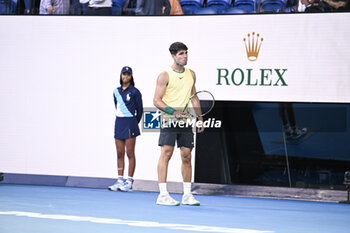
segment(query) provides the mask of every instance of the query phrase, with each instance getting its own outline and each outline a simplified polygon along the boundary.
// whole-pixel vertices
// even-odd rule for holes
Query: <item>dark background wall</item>
[[[337,189],[344,189],[343,180],[344,171],[350,170],[350,140],[349,121],[350,104],[328,104],[296,103],[292,104],[297,127],[301,129],[306,128],[307,134],[296,140],[285,139],[279,112],[279,103],[238,102],[224,101],[218,101],[213,110],[206,118],[222,119],[222,127],[218,129],[206,129],[204,133],[197,135],[196,143],[195,182],[204,183],[227,184],[263,185]]]

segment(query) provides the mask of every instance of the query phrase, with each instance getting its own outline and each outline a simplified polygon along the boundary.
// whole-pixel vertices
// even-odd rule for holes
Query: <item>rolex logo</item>
[[[244,38],[243,41],[244,41],[247,55],[249,61],[253,61],[257,60],[260,49],[263,39],[264,38],[260,38],[260,42],[259,39],[260,36],[258,32],[255,36],[255,32],[252,32],[252,34],[248,34],[247,37],[249,38]]]

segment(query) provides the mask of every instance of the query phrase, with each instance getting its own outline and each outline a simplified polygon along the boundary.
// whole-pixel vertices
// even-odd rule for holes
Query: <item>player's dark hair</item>
[[[134,79],[132,75],[131,76],[130,85],[131,85],[135,86]],[[122,73],[120,76],[120,84],[122,87],[123,83],[122,78]]]
[[[187,51],[188,49],[186,45],[184,43],[180,42],[175,42],[171,44],[169,48],[169,50],[172,55],[176,55],[178,51],[182,50],[186,50]]]

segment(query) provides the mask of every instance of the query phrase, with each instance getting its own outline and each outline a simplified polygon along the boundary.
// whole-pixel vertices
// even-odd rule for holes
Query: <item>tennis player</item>
[[[143,112],[142,96],[139,90],[135,86],[131,67],[126,66],[122,68],[120,76],[120,84],[122,85],[114,90],[114,101],[116,109],[115,132],[114,136],[117,152],[118,175],[118,179],[113,185],[109,186],[109,190],[114,191],[120,190],[121,191],[132,191],[133,178],[136,162],[134,149],[135,150],[136,137],[140,135],[140,131],[138,125],[142,116]],[[124,165],[125,149],[129,161],[128,176],[126,180],[123,179],[124,171]]]
[[[164,112],[163,117],[169,119],[174,118],[181,119],[187,115],[183,111],[189,97],[196,92],[195,84],[196,78],[194,71],[186,68],[188,57],[188,49],[186,45],[180,42],[174,42],[169,49],[174,62],[170,69],[161,73],[158,77],[153,101],[156,107]],[[158,163],[158,178],[160,194],[157,199],[156,203],[160,205],[180,205],[179,201],[173,199],[169,194],[167,190],[167,178],[168,164],[174,151],[175,141],[180,149],[182,164],[181,170],[183,179],[183,189],[184,193],[182,199],[182,205],[200,205],[200,202],[195,199],[191,192],[191,179],[192,175],[191,152],[194,145],[194,140],[192,127],[168,127],[170,128],[161,127],[158,145],[161,147],[161,154]],[[191,103],[194,108],[200,109],[199,100]],[[202,127],[197,129],[197,133],[203,132],[204,128]],[[197,120],[204,121],[201,117]]]

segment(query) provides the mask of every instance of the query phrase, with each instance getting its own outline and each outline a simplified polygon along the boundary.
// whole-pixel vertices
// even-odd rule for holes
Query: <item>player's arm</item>
[[[154,95],[153,102],[154,106],[163,111],[167,107],[166,103],[162,100],[165,93],[166,89],[169,79],[167,72],[163,72],[158,76],[157,80],[156,87]]]
[[[197,116],[198,115],[199,115],[198,120],[201,121],[203,121],[203,117],[201,116],[200,115],[202,114],[200,104],[199,98],[196,96],[193,97],[195,98],[192,98],[191,102]],[[197,92],[196,89],[195,85],[196,81],[196,76],[194,71],[190,70],[194,81],[192,88],[191,95],[193,95]],[[204,127],[201,127],[197,129],[197,132],[200,133],[204,131]]]
[[[184,114],[185,115],[183,112],[176,110],[171,106],[168,106],[163,100],[164,95],[169,81],[169,77],[167,72],[163,72],[158,76],[157,80],[155,92],[154,96],[153,101],[154,106],[163,111],[171,115],[175,115],[177,118],[181,118]]]

